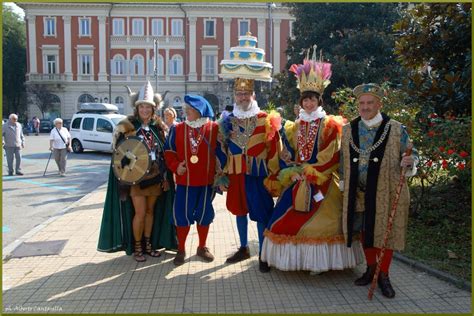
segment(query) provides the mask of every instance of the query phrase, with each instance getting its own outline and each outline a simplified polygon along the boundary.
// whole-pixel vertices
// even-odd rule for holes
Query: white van
[[[72,139],[72,148],[75,153],[81,153],[84,149],[88,149],[97,151],[112,152],[112,137],[114,129],[120,121],[127,116],[118,113],[118,109],[115,105],[104,103],[84,103],[80,105],[80,111],[73,115],[70,127],[70,132]]]

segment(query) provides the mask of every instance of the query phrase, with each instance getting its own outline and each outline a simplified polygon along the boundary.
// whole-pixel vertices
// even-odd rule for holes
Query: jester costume
[[[212,108],[206,99],[200,96],[192,95],[185,95],[184,99],[187,107],[195,109],[201,116],[195,120],[178,123],[169,133],[165,147],[165,156],[167,164],[176,177],[177,190],[173,207],[172,223],[176,226],[178,238],[178,253],[174,261],[176,265],[184,264],[185,252],[185,242],[191,226],[196,222],[199,239],[199,245],[196,254],[208,262],[213,261],[214,257],[206,246],[207,237],[210,225],[214,218],[214,210],[212,204],[214,193],[213,187],[216,170],[220,170],[225,160],[220,161],[215,158],[219,156],[217,149],[218,123],[208,120],[214,116]],[[183,175],[178,174],[178,168],[181,163],[186,170]],[[219,155],[223,159],[224,155]]]
[[[262,260],[281,270],[306,270],[314,272],[321,272],[329,270],[339,270],[355,266],[362,261],[363,256],[360,247],[346,248],[342,227],[342,197],[338,187],[338,172],[342,124],[342,117],[327,115],[319,104],[321,95],[329,82],[331,64],[306,59],[303,65],[293,65],[291,70],[297,74],[301,94],[300,103],[304,107],[300,111],[299,118],[295,123],[289,122],[285,123],[284,144],[281,156],[283,165],[278,177],[283,188],[283,192],[275,207],[274,212],[267,226],[262,252]]]
[[[235,107],[233,112],[220,122],[220,129],[223,146],[227,157],[227,161],[224,171],[228,177],[228,186],[226,206],[231,213],[237,216],[237,223],[241,240],[241,247],[247,247],[246,235],[247,213],[250,219],[257,222],[257,226],[259,233],[260,249],[263,239],[263,231],[272,214],[274,205],[272,194],[278,194],[275,184],[278,184],[276,178],[279,168],[278,154],[280,146],[279,132],[281,119],[277,113],[268,114],[260,110],[257,104],[254,100],[251,109],[247,111],[242,111]]]
[[[284,190],[275,207],[274,213],[267,227],[262,254],[262,260],[268,261],[269,265],[285,271],[294,270],[306,270],[317,272],[353,267],[362,260],[362,253],[346,247],[342,230],[342,197],[338,187],[339,148],[341,138],[342,118],[334,116],[327,116],[319,107],[318,115],[312,120],[308,115],[300,114],[301,119],[292,124],[290,122],[285,125],[285,139],[283,152],[288,151],[292,158],[280,172],[279,177]],[[292,183],[291,179],[296,174],[304,175],[305,179]]]

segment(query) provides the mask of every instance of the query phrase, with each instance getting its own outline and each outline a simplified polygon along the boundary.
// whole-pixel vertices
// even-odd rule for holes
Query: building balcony
[[[138,48],[154,48],[154,39],[158,40],[159,49],[171,48],[178,49],[185,49],[185,36],[132,36],[126,35],[128,36],[111,36],[111,48],[135,47]]]
[[[27,74],[27,80],[31,82],[52,83],[64,82],[67,78],[65,74]]]
[[[218,76],[216,73],[215,75],[209,74],[204,74],[206,75],[202,75],[202,77],[201,81],[210,82],[220,81],[219,80]]]
[[[143,82],[147,81],[154,82],[155,80],[155,76],[153,75],[131,75],[124,74],[120,75],[112,75],[111,77],[111,81],[114,82]],[[159,75],[158,77],[158,81],[165,81],[166,77],[163,75]]]

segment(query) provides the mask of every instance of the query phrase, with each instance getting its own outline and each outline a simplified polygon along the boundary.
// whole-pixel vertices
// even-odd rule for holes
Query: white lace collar
[[[233,112],[234,116],[240,119],[243,119],[252,117],[257,115],[260,111],[260,109],[256,100],[253,100],[250,106],[249,110],[245,111],[242,110],[237,104],[235,105],[232,114]]]
[[[317,119],[324,118],[326,115],[326,113],[321,106],[318,106],[317,109],[309,114],[303,109],[300,109],[299,115],[299,119],[306,122],[310,122],[315,120]]]
[[[364,120],[362,117],[361,119],[364,124],[368,127],[370,128],[379,124],[382,122],[383,118],[380,112],[378,112],[373,118],[369,120]]]
[[[186,124],[191,127],[194,128],[199,128],[201,127],[209,121],[209,118],[205,117],[201,117],[193,121],[186,120],[185,123]]]

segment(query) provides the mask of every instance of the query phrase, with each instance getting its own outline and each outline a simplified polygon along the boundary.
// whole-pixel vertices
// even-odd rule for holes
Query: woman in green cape
[[[118,125],[114,133],[114,148],[129,136],[136,136],[141,137],[149,150],[152,161],[150,171],[138,184],[128,185],[119,182],[110,167],[109,180],[97,250],[105,252],[114,252],[124,250],[129,256],[133,253],[135,261],[142,262],[146,260],[144,253],[152,257],[160,256],[159,248],[176,249],[177,245],[175,228],[172,223],[171,218],[174,195],[174,186],[172,173],[167,170],[163,155],[163,148],[165,140],[165,126],[161,119],[156,114],[157,106],[161,101],[161,95],[153,93],[151,85],[148,81],[138,94],[130,92],[131,103],[134,107],[134,114],[122,120]]]

